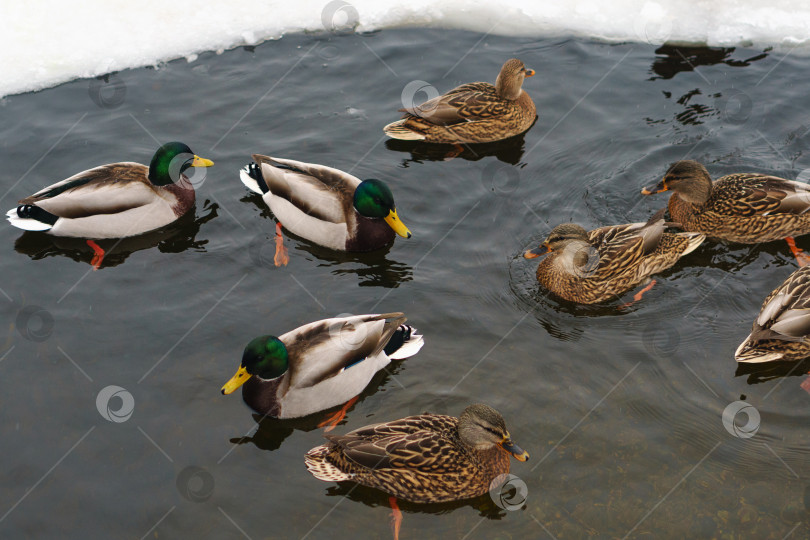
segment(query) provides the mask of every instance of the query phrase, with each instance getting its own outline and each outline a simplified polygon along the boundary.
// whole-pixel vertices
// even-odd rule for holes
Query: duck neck
[[[169,184],[158,188],[166,191],[174,195],[175,201],[172,205],[175,214],[179,216],[184,214],[194,206],[196,196],[195,191],[189,182],[183,177],[181,182]]]
[[[517,77],[506,77],[501,74],[499,74],[496,80],[495,86],[496,92],[502,98],[513,101],[518,99],[522,92],[522,81]]]
[[[244,402],[258,413],[277,418],[281,417],[282,411],[281,400],[286,393],[289,387],[289,373],[283,375],[271,380],[267,380],[254,376],[247,380],[243,386],[243,398]]]

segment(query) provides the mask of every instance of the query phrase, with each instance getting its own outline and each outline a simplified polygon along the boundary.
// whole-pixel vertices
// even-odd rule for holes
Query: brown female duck
[[[554,294],[566,300],[583,304],[592,304],[615,298],[646,280],[649,276],[671,267],[682,257],[697,248],[706,237],[701,233],[666,233],[662,209],[646,223],[636,223],[598,228],[589,232],[579,225],[571,223],[556,226],[539,248],[524,253],[524,258],[533,258],[550,253],[538,266],[536,275],[539,283]]]
[[[760,243],[786,238],[797,258],[803,258],[790,237],[810,233],[810,188],[807,184],[767,175],[752,173],[741,173],[724,176],[713,182],[706,168],[696,161],[686,160],[674,163],[668,170],[659,184],[651,190],[643,189],[641,193],[646,195],[667,191],[672,191],[668,206],[671,217],[682,225],[684,230],[703,233],[712,238],[741,243]]]
[[[530,96],[522,89],[524,78],[533,76],[536,72],[525,67],[522,61],[511,58],[503,65],[494,85],[486,82],[478,82],[465,84],[415,107],[400,109],[405,114],[402,119],[387,125],[383,128],[385,133],[394,139],[417,140],[434,143],[460,144],[465,143],[488,143],[508,138],[527,131],[536,119],[536,107]]]
[[[736,362],[747,363],[759,363],[779,361],[792,361],[810,357],[810,292],[810,267],[806,266],[795,271],[765,299],[758,316],[749,335],[735,351]]]
[[[326,481],[351,481],[384,491],[404,500],[419,503],[433,503],[460,500],[479,496],[489,491],[493,480],[510,469],[510,455],[521,461],[526,461],[530,455],[513,443],[502,416],[490,406],[475,404],[466,408],[459,418],[428,413],[364,427],[341,436],[326,436],[329,442],[310,450],[305,457],[306,466],[316,478]]]

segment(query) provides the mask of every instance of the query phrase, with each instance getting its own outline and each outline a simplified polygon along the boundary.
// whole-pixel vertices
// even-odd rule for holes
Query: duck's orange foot
[[[620,305],[618,309],[625,309],[631,306],[637,302],[642,300],[643,294],[649,291],[653,288],[656,283],[656,280],[649,281],[651,282],[633,296],[633,301]]]
[[[391,524],[394,540],[399,540],[399,534],[402,521],[403,518],[402,513],[399,508],[395,497],[389,497],[389,502],[392,510],[391,515]]]
[[[801,388],[807,392],[810,393],[810,373],[808,373],[808,375],[800,385]]]
[[[98,244],[91,240],[86,240],[87,245],[93,249],[94,253],[90,263],[94,271],[98,269],[102,264],[105,252]]]
[[[275,246],[276,248],[274,256],[274,262],[275,266],[285,266],[288,264],[289,260],[287,249],[284,245],[284,239],[282,235],[282,226],[280,222],[276,223]]]
[[[459,155],[464,151],[464,147],[459,144],[452,144],[453,149],[451,150],[445,155],[444,160],[448,161],[453,159]]]
[[[360,396],[356,396],[343,405],[340,410],[328,416],[328,417],[318,424],[318,427],[324,427],[326,432],[333,430],[345,417],[349,408],[355,404],[358,400]]]
[[[810,263],[810,255],[808,255],[801,249],[797,247],[794,238],[790,237],[785,238],[785,239],[791,251],[796,259],[799,266],[801,267],[805,266]]]

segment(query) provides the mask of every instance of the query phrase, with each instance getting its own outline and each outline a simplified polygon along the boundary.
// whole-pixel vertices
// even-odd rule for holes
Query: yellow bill
[[[243,365],[230,380],[222,387],[221,391],[223,395],[227,395],[232,393],[244,384],[252,375],[247,372],[246,368]]]
[[[214,162],[208,159],[202,158],[194,154],[194,158],[191,165],[193,167],[209,167],[214,165]]]
[[[406,238],[410,238],[412,235],[408,228],[403,224],[399,218],[395,209],[392,209],[389,213],[384,219],[387,224],[400,236]]]

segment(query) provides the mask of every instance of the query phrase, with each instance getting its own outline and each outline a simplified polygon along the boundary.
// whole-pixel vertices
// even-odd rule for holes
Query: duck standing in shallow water
[[[328,420],[328,424],[336,425],[377,372],[384,368],[393,360],[401,360],[416,354],[424,344],[423,339],[412,326],[404,324],[407,319],[401,312],[378,315],[360,315],[316,321],[295,329],[278,337],[268,335],[255,338],[245,347],[240,367],[237,372],[222,388],[222,394],[229,394],[242,387],[244,401],[256,411],[267,416],[283,419],[306,416],[345,403],[344,408]]]
[[[396,503],[396,498],[417,503],[436,503],[468,499],[490,492],[494,480],[510,471],[510,456],[522,461],[528,460],[529,454],[513,442],[502,416],[488,405],[476,404],[467,407],[458,418],[427,413],[363,427],[343,435],[325,435],[329,442],[308,451],[304,460],[308,469],[316,478],[329,482],[351,481],[389,493],[394,517],[395,538],[402,518]]]
[[[556,226],[539,248],[525,252],[524,257],[529,259],[549,254],[538,266],[536,276],[539,283],[554,294],[568,301],[584,304],[591,304],[613,299],[645,281],[652,275],[673,266],[680,258],[697,248],[705,240],[705,235],[697,233],[666,233],[662,209],[647,222],[604,227],[589,231],[578,225],[570,223]],[[635,296],[635,301],[640,300],[642,294],[652,287],[653,283]]]
[[[195,192],[192,184],[184,172],[193,167],[210,167],[214,162],[195,155],[188,146],[180,142],[171,142],[163,145],[156,151],[148,167],[134,162],[113,163],[84,171],[48,187],[19,201],[19,206],[7,212],[7,217],[12,226],[31,231],[42,231],[55,236],[87,238],[87,243],[96,253],[91,264],[97,269],[103,261],[104,251],[91,239],[123,238],[138,235],[167,225],[175,221],[194,206]]]
[[[750,173],[741,173],[724,176],[713,182],[706,168],[695,160],[677,161],[669,168],[661,181],[652,189],[643,189],[641,194],[648,195],[672,190],[668,205],[671,218],[682,225],[684,230],[704,233],[708,237],[732,242],[753,244],[785,239],[800,265],[810,263],[810,257],[797,248],[792,237],[810,233],[810,186],[804,183],[762,174]]]
[[[261,196],[278,221],[277,228],[277,240],[280,236],[282,226],[299,236],[320,245],[339,251],[364,252],[379,249],[392,243],[396,234],[409,239],[412,234],[399,218],[391,191],[385,183],[376,179],[361,180],[355,176],[331,167],[255,154],[252,162],[239,173],[244,185]],[[287,263],[282,243],[277,241],[276,266]]]
[[[535,104],[522,86],[524,79],[535,74],[534,70],[527,69],[519,59],[510,59],[503,65],[494,85],[487,82],[478,82],[465,84],[420,105],[398,110],[405,113],[402,119],[387,125],[383,129],[388,136],[396,139],[455,144],[494,142],[523,133],[531,127],[537,117]]]

